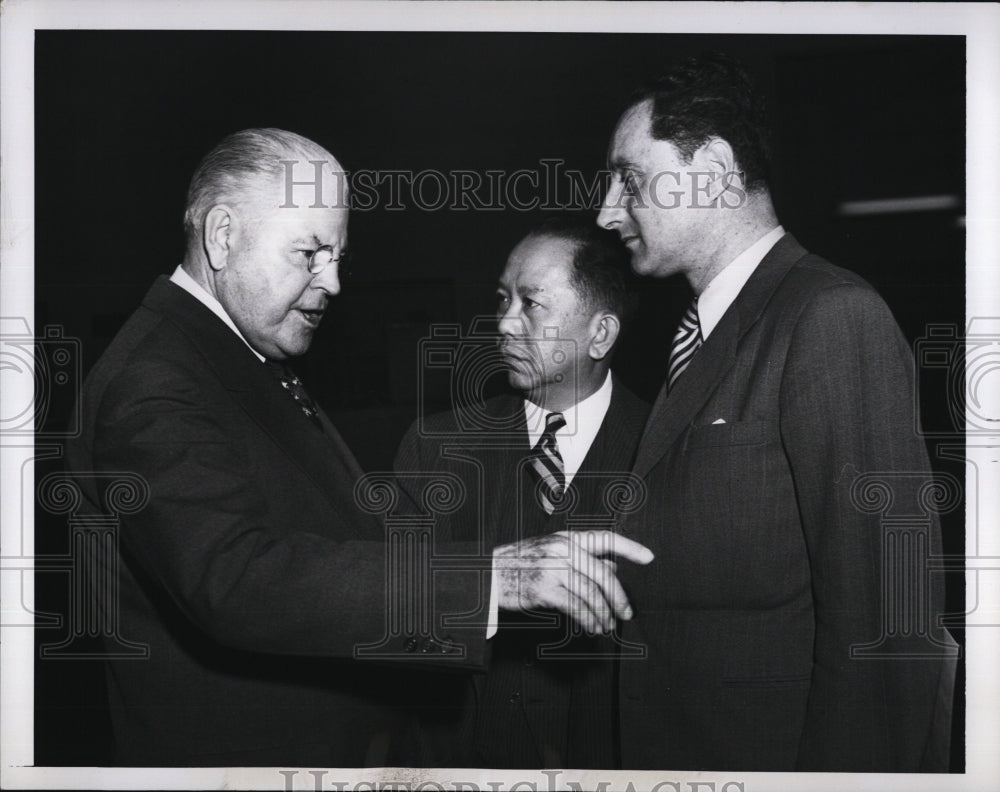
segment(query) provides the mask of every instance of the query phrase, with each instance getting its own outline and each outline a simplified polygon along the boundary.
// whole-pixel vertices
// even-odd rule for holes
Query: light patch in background
[[[841,216],[854,216],[877,215],[941,211],[956,209],[960,206],[960,197],[953,195],[932,195],[930,196],[902,197],[855,201],[849,201],[840,204],[837,209],[837,214]]]

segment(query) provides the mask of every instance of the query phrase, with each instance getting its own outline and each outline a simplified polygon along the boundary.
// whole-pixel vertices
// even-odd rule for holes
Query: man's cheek
[[[657,210],[664,210],[675,209],[681,206],[685,192],[681,183],[681,174],[671,171],[663,171],[654,175],[650,181],[649,188],[648,205]]]

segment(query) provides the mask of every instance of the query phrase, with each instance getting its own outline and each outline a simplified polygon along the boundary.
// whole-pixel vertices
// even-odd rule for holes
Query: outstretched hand
[[[655,558],[649,549],[633,540],[608,530],[586,530],[582,531],[563,531],[497,547],[493,554],[494,568],[497,574],[499,607],[508,610],[554,609],[569,615],[588,633],[608,633],[614,629],[616,619],[630,620],[633,612],[623,588],[616,576],[616,564],[606,556],[617,556],[645,566]]]

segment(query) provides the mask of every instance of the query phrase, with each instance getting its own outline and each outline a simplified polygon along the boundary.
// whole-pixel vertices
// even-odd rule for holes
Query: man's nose
[[[339,276],[339,268],[337,262],[332,262],[329,266],[325,267],[322,271],[313,275],[312,286],[315,288],[321,288],[330,296],[334,296],[340,293],[341,287]]]
[[[515,336],[524,334],[524,324],[519,312],[515,310],[512,305],[506,311],[498,313],[498,329],[500,334],[506,336]]]
[[[610,230],[616,229],[621,222],[624,212],[620,205],[621,189],[620,185],[613,183],[609,188],[607,195],[606,195],[597,219],[597,224],[603,228]]]

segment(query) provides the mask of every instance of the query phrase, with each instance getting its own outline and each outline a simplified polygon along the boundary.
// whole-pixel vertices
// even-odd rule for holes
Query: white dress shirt
[[[737,256],[734,260],[715,276],[698,298],[697,308],[700,327],[703,341],[707,338],[726,312],[764,257],[785,233],[783,227],[778,225]]]
[[[567,424],[555,433],[559,453],[563,460],[566,486],[568,486],[577,472],[601,426],[610,404],[612,391],[612,378],[609,370],[602,385],[592,394],[574,406],[561,412]],[[524,405],[525,418],[529,439],[529,447],[533,448],[538,442],[545,429],[545,420],[552,411],[548,411],[526,399]]]
[[[567,487],[579,469],[602,424],[610,404],[613,386],[610,370],[599,389],[574,406],[562,412],[567,424],[555,433],[558,450],[563,460]],[[534,448],[545,429],[545,420],[552,411],[548,411],[528,400],[524,400],[525,417],[529,440],[529,448]],[[487,639],[492,638],[498,630],[499,615],[498,592],[498,575],[494,565],[492,573]]]
[[[170,277],[170,281],[186,291],[207,307],[227,325],[253,353],[257,358],[264,362],[266,358],[261,355],[248,343],[231,318],[220,303],[185,271],[179,264]]]

